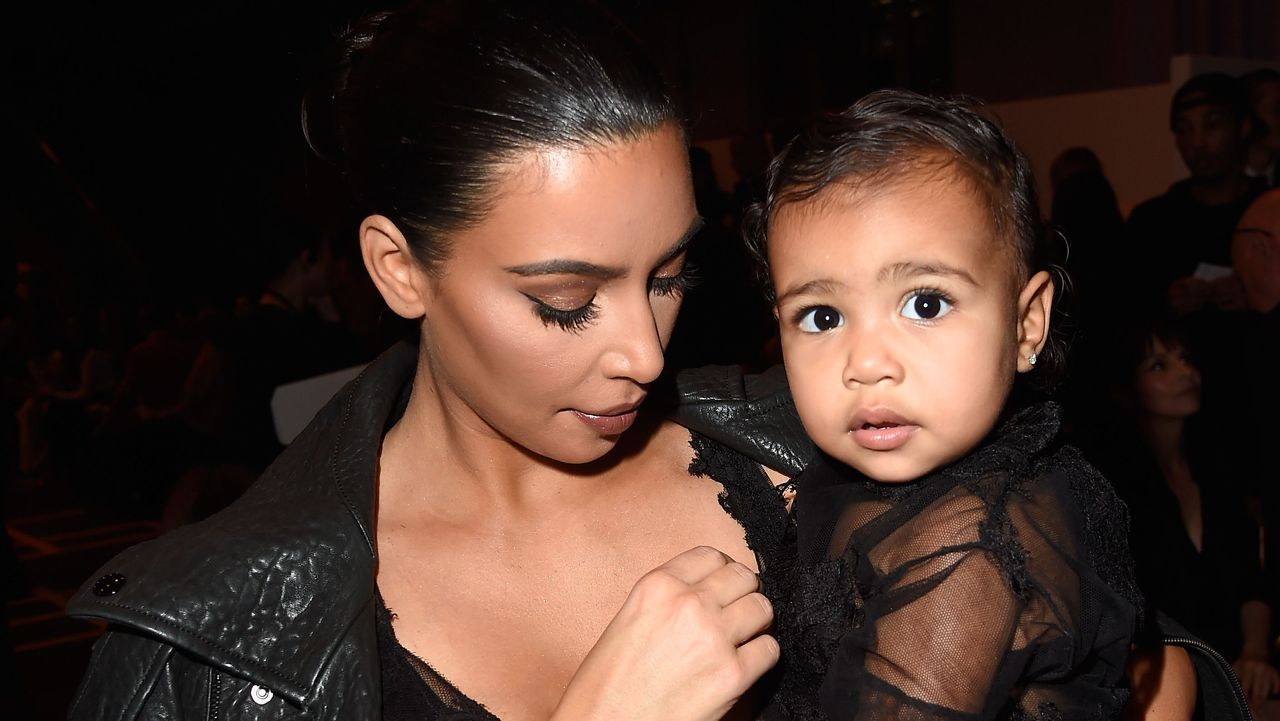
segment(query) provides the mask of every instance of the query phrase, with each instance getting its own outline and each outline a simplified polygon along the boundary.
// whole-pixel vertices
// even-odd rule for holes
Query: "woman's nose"
[[[650,384],[658,378],[664,366],[664,349],[657,319],[646,301],[643,306],[621,318],[614,330],[615,336],[613,346],[607,354],[606,373],[612,377],[626,378],[641,384]]]

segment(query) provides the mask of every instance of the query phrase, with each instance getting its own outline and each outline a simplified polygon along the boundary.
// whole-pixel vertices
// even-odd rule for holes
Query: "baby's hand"
[[[698,547],[683,553],[645,575],[634,587],[617,615],[580,666],[552,719],[600,719],[713,721],[720,718],[779,658],[778,643],[763,632],[772,621],[772,606],[759,591],[759,581],[754,572],[714,548]]]

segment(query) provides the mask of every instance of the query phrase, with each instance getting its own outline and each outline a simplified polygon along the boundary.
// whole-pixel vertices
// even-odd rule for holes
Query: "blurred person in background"
[[[1149,605],[1147,618],[1154,618],[1156,608],[1168,614],[1231,661],[1252,706],[1257,709],[1270,694],[1280,691],[1280,675],[1271,663],[1272,617],[1261,560],[1259,528],[1247,505],[1248,474],[1256,472],[1255,446],[1231,441],[1240,434],[1214,426],[1201,412],[1202,374],[1189,354],[1184,334],[1177,321],[1161,316],[1138,316],[1111,337],[1111,389],[1120,412],[1092,443],[1090,455],[1116,487],[1131,509],[1131,542],[1139,584]]]
[[[1277,169],[1280,165],[1280,99],[1280,72],[1272,68],[1261,68],[1241,75],[1240,79],[1247,89],[1256,125],[1248,152],[1246,171],[1248,175],[1262,179],[1268,188],[1275,187],[1280,180],[1280,173]]]

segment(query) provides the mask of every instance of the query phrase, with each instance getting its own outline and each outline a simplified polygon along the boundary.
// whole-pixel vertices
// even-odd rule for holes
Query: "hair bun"
[[[345,92],[352,71],[362,55],[369,49],[380,30],[392,13],[385,11],[363,17],[342,33],[335,44],[335,51],[330,63],[324,66],[303,97],[300,109],[300,119],[303,136],[312,152],[319,158],[335,165],[342,166],[345,153],[338,119],[337,97]]]

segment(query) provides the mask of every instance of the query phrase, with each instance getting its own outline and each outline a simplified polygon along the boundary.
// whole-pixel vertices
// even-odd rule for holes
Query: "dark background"
[[[301,98],[334,38],[355,18],[390,3],[306,0],[162,3],[146,0],[129,3],[20,2],[5,9],[0,118],[0,219],[0,316],[12,305],[20,266],[40,268],[52,319],[103,304],[202,299],[224,304],[260,281],[251,272],[265,218],[281,214],[343,218],[344,203],[332,170],[311,156],[298,128]],[[785,134],[817,112],[842,107],[869,90],[893,85],[931,92],[965,92],[996,102],[1169,81],[1169,56],[1186,53],[1280,61],[1280,4],[1272,0],[1064,0],[1041,3],[1007,0],[596,0],[634,30],[686,106],[694,141]],[[98,627],[68,620],[60,613],[64,596],[121,547],[156,533],[154,522],[47,510],[48,489],[29,481],[8,498],[9,530],[19,547],[28,590],[22,607],[10,603],[20,673],[0,669],[23,697],[3,707],[5,718],[59,718],[80,676]]]
[[[226,294],[251,281],[238,275],[253,247],[255,221],[265,210],[314,211],[335,208],[332,174],[310,158],[297,127],[300,97],[326,48],[351,19],[388,4],[337,0],[259,2],[167,3],[145,0],[133,3],[28,3],[9,9],[0,151],[6,175],[0,269],[9,281],[16,259],[59,270],[60,293],[69,303],[105,294]],[[1167,81],[1169,55],[1188,52],[1267,59],[1280,57],[1280,12],[1273,1],[1142,0],[1050,2],[923,0],[655,0],[598,0],[633,28],[686,104],[695,140],[788,130],[818,110],[841,107],[872,88],[894,85],[935,92],[963,91],[993,101]]]

